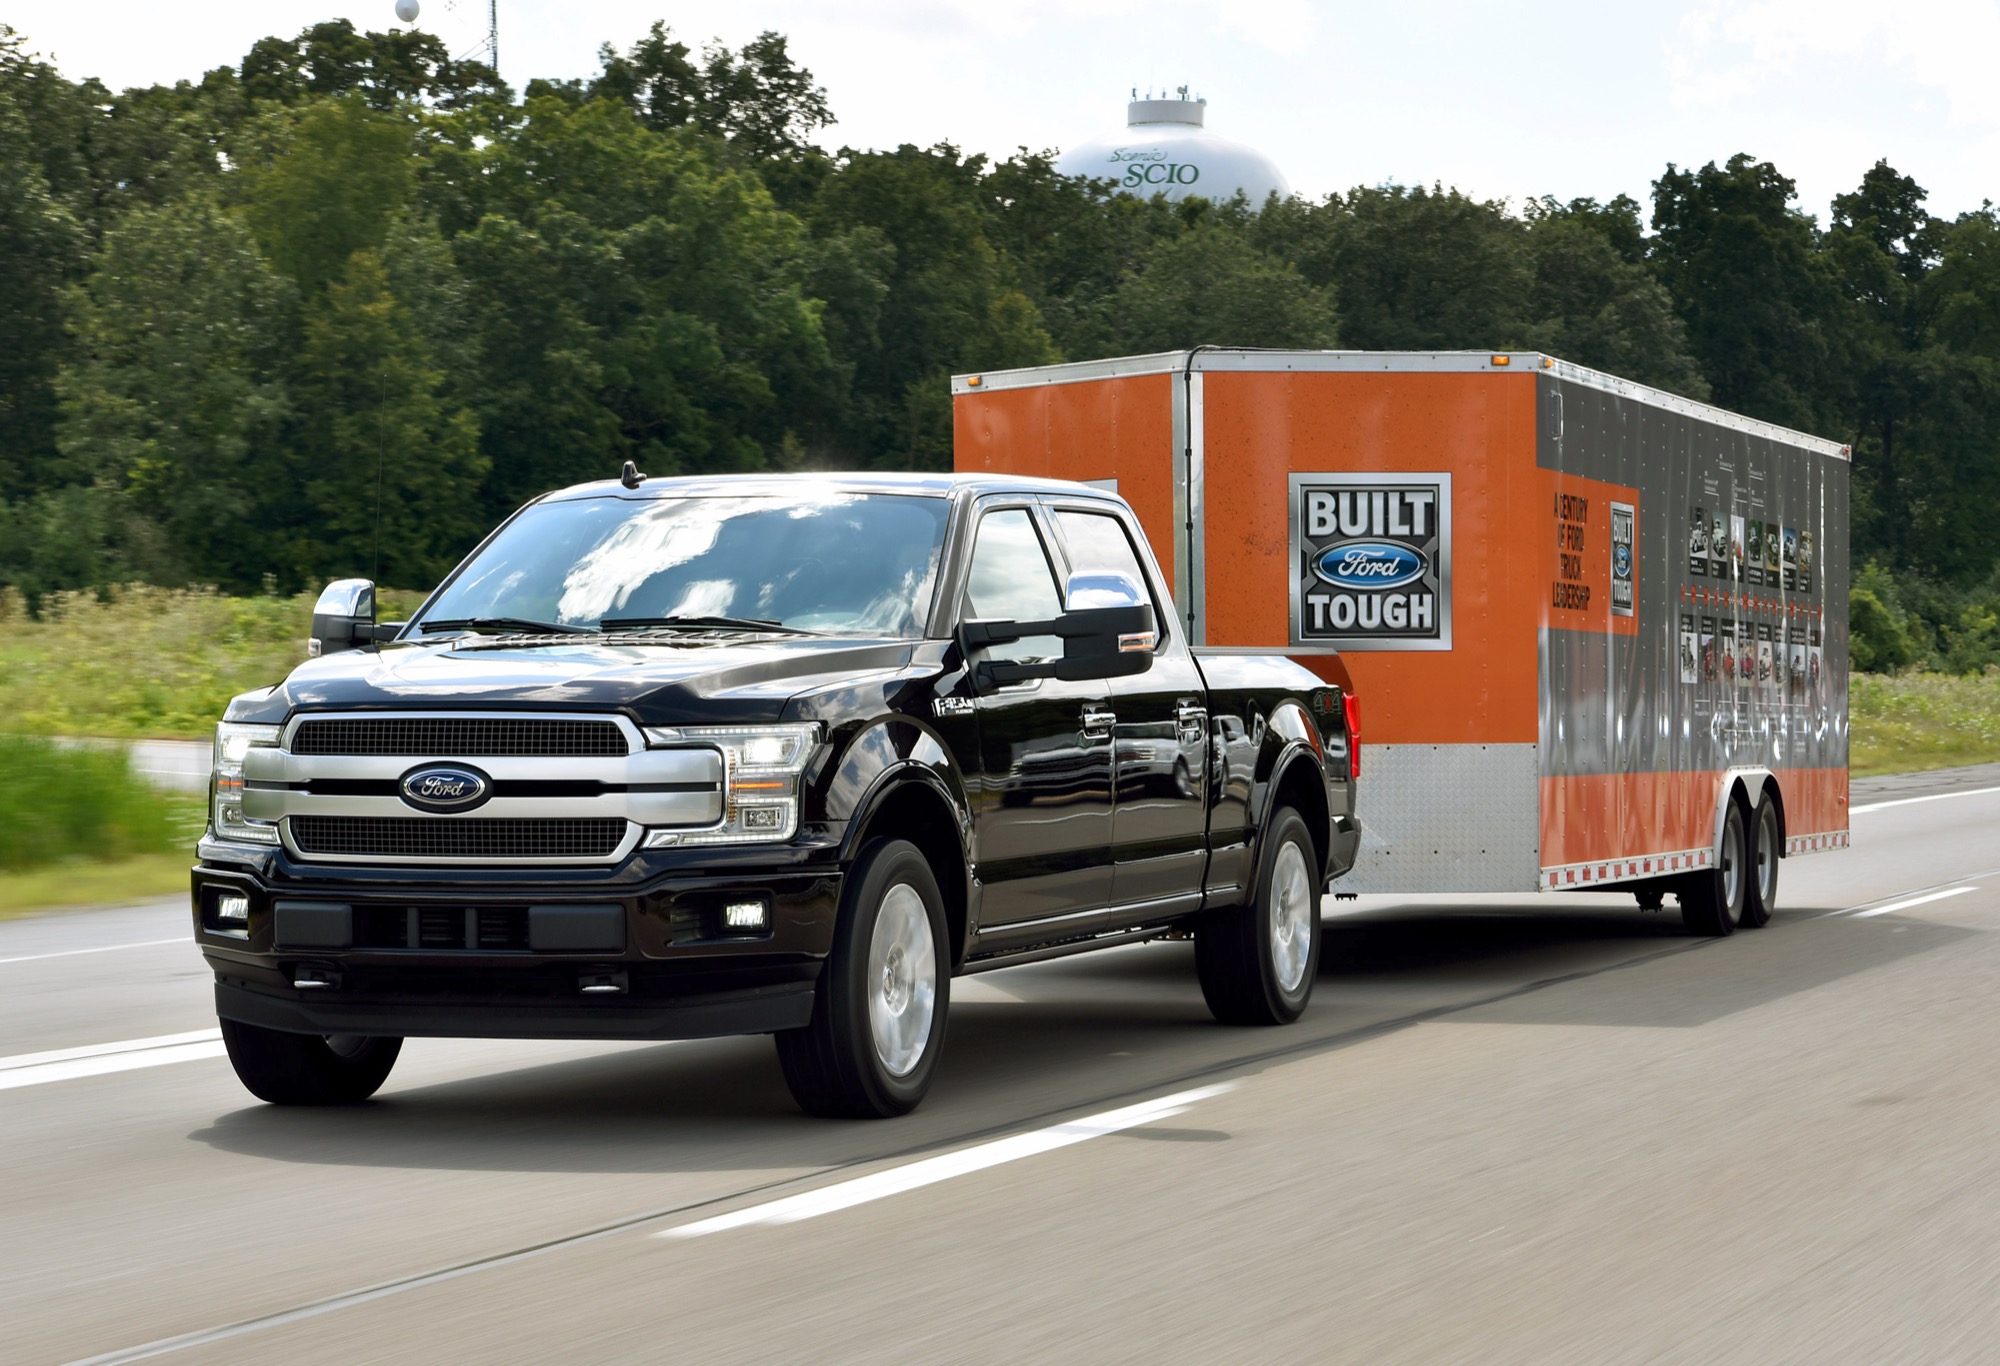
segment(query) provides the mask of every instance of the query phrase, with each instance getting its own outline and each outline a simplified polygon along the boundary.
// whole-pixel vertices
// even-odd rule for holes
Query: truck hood
[[[497,707],[624,711],[641,725],[742,724],[781,720],[786,704],[799,693],[869,673],[893,673],[909,665],[916,642],[789,637],[714,644],[616,643],[600,639],[520,648],[458,648],[458,641],[343,652],[301,665],[284,683],[261,698],[248,694],[231,707],[232,719],[277,721],[295,709]]]

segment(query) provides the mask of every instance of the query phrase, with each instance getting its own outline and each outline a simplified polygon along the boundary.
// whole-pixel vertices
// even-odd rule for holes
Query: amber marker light
[[[967,386],[970,388],[976,388],[981,386],[982,382],[982,377],[974,375],[967,379]]]
[[[1491,364],[1496,367],[1505,367],[1511,365],[1511,357],[1504,355],[1493,355],[1491,358]]]

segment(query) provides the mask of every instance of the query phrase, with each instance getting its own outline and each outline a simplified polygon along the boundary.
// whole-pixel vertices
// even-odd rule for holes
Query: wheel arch
[[[1746,767],[1725,770],[1718,785],[1710,847],[1719,847],[1728,802],[1740,803],[1747,834],[1753,826],[1757,805],[1764,794],[1769,793],[1778,812],[1780,851],[1782,857],[1788,822],[1782,787],[1775,774],[1770,769]]]
[[[924,854],[939,882],[950,939],[949,962],[954,965],[962,961],[970,934],[970,818],[964,806],[928,766],[910,762],[885,771],[872,784],[850,824],[840,853],[843,866],[850,866],[868,840],[882,834],[908,840]]]
[[[1258,817],[1251,867],[1260,867],[1264,839],[1279,808],[1288,804],[1298,810],[1304,820],[1313,843],[1321,892],[1325,889],[1326,873],[1332,854],[1330,802],[1327,795],[1320,755],[1303,741],[1287,745],[1276,762]]]

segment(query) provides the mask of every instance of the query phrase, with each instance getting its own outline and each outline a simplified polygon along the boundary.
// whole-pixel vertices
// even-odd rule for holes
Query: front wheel
[[[218,1022],[228,1056],[239,1079],[252,1094],[271,1104],[318,1106],[358,1104],[372,1096],[386,1080],[398,1056],[403,1040],[397,1037],[307,1035],[278,1031],[224,1018]]]
[[[925,856],[906,840],[875,840],[866,847],[846,881],[832,949],[822,973],[810,1024],[774,1035],[785,1079],[800,1107],[815,1115],[863,1118],[889,1117],[913,1110],[929,1088],[942,1048],[949,993],[949,948],[938,887]]]
[[[1694,935],[1717,937],[1733,934],[1742,922],[1747,895],[1748,843],[1742,805],[1729,796],[1713,867],[1688,875],[1680,887],[1680,902],[1685,927]]]
[[[1295,1021],[1307,1006],[1317,973],[1320,948],[1319,899],[1314,848],[1304,821],[1292,808],[1279,809],[1266,836],[1253,897],[1245,904],[1207,917],[1196,928],[1196,963],[1204,997],[1215,1019],[1227,1024],[1276,1025]]]

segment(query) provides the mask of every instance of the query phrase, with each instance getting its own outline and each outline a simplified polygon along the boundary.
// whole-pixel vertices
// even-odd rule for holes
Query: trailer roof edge
[[[1544,374],[1735,430],[1842,460],[1851,460],[1850,448],[1845,444],[1753,418],[1538,352],[1446,351],[1318,351],[1236,348],[1203,348],[1004,370],[953,375],[953,395],[1179,372],[1185,369],[1228,372],[1300,371],[1332,372]]]

